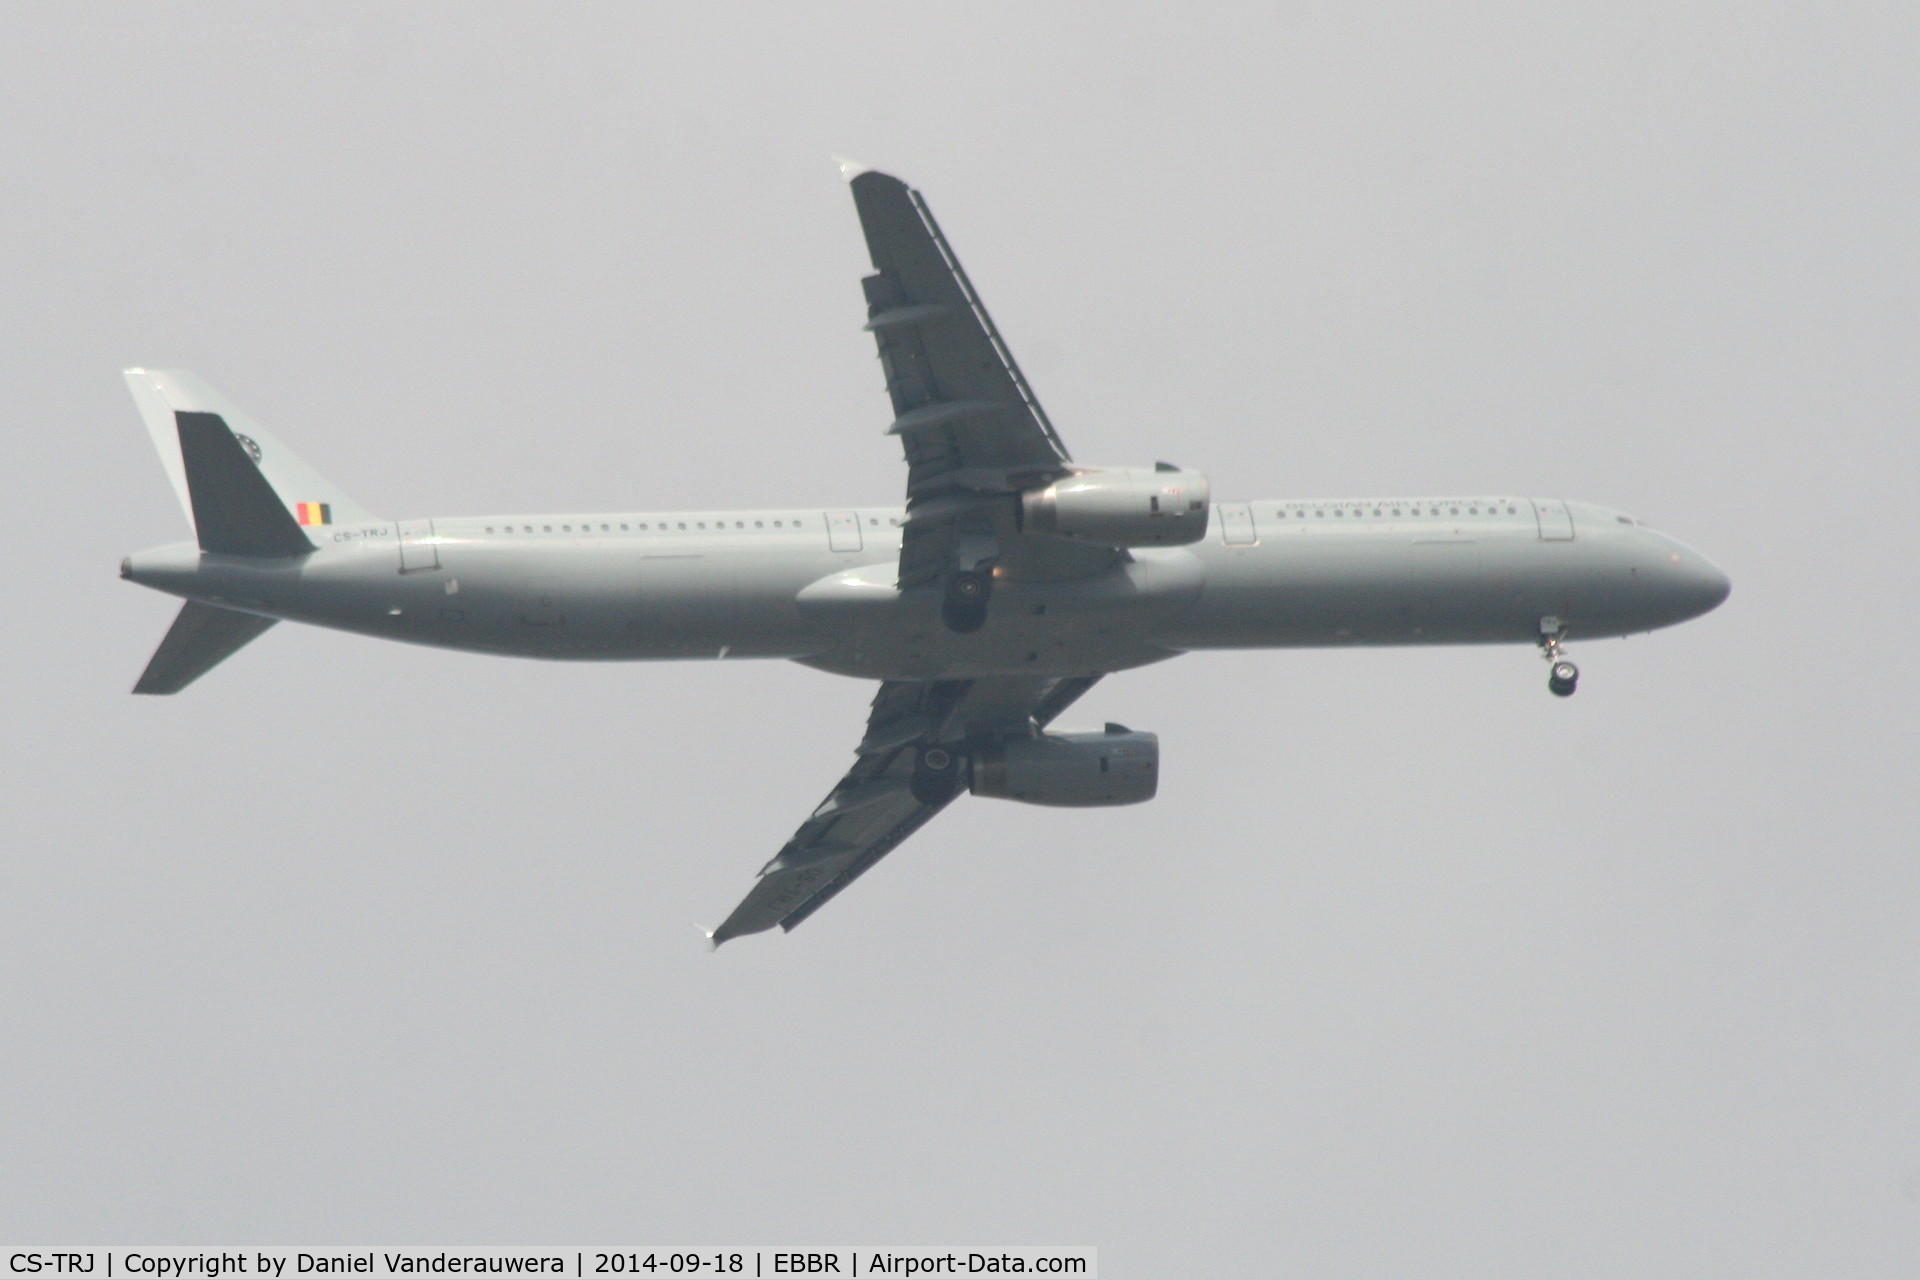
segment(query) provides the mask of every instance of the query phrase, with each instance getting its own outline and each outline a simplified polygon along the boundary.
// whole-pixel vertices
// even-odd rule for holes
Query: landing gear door
[[[1571,514],[1565,503],[1557,500],[1536,500],[1531,501],[1536,515],[1540,539],[1545,540],[1572,540],[1575,535]]]
[[[399,540],[399,572],[403,574],[439,569],[439,563],[432,521],[427,519],[397,522],[397,529]]]
[[[858,514],[851,512],[827,512],[826,517],[831,551],[862,551],[863,541]]]

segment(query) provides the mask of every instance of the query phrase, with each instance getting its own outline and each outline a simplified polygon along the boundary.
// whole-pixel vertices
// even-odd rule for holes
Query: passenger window
[[[1335,514],[1336,518],[1343,518],[1346,513],[1342,510],[1336,510],[1334,514]]]
[[[553,531],[552,526],[543,526],[543,531],[549,533]]]

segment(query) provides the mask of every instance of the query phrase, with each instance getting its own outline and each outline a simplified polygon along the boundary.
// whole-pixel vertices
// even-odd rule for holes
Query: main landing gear
[[[947,747],[938,745],[926,745],[919,750],[910,782],[910,790],[915,799],[924,804],[941,804],[952,798],[959,790],[961,782],[961,757]]]
[[[950,630],[959,634],[968,634],[979,630],[986,621],[988,603],[992,589],[992,580],[988,573],[977,570],[957,570],[948,577],[943,597],[941,613],[943,621]]]
[[[1550,665],[1549,691],[1555,696],[1563,698],[1569,697],[1576,691],[1579,675],[1578,667],[1565,657],[1562,646],[1567,631],[1559,618],[1550,616],[1542,618],[1539,642],[1543,656]]]

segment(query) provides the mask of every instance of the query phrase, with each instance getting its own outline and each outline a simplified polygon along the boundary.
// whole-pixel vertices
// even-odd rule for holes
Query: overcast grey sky
[[[1057,1243],[1098,1245],[1106,1275],[1867,1277],[1920,1270],[1920,869],[1913,784],[1920,18],[1910,4],[1281,3],[1234,5],[9,5],[0,20],[0,466],[9,486],[0,952],[0,1237],[104,1243]],[[1489,490],[1588,499],[1631,511],[1713,556],[1736,584],[1718,613],[1655,637],[1576,645],[1582,692],[1562,703],[1524,649],[1198,655],[1105,682],[1069,720],[1118,719],[1163,735],[1163,788],[1151,806],[1081,814],[965,800],[799,931],[706,951],[701,940],[847,763],[869,688],[786,664],[556,665],[446,654],[284,625],[177,699],[127,695],[175,606],[114,577],[119,556],[185,531],[117,369],[191,366],[373,510],[397,516],[512,510],[892,503],[904,479],[859,300],[864,246],[830,152],[895,171],[923,188],[1076,457],[1203,468],[1220,498]]]

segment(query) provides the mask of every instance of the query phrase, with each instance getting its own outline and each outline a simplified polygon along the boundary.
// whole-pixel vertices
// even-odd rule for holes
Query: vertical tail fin
[[[374,523],[378,519],[311,468],[233,404],[188,371],[133,368],[123,373],[181,504],[197,533],[202,532],[187,464],[185,442],[190,430],[181,419],[186,416],[217,418],[228,429],[266,481],[268,487],[295,525]]]
[[[180,411],[174,414],[193,521],[202,551],[241,556],[278,557],[304,556],[312,552],[315,546],[260,471],[239,438],[216,413]]]

